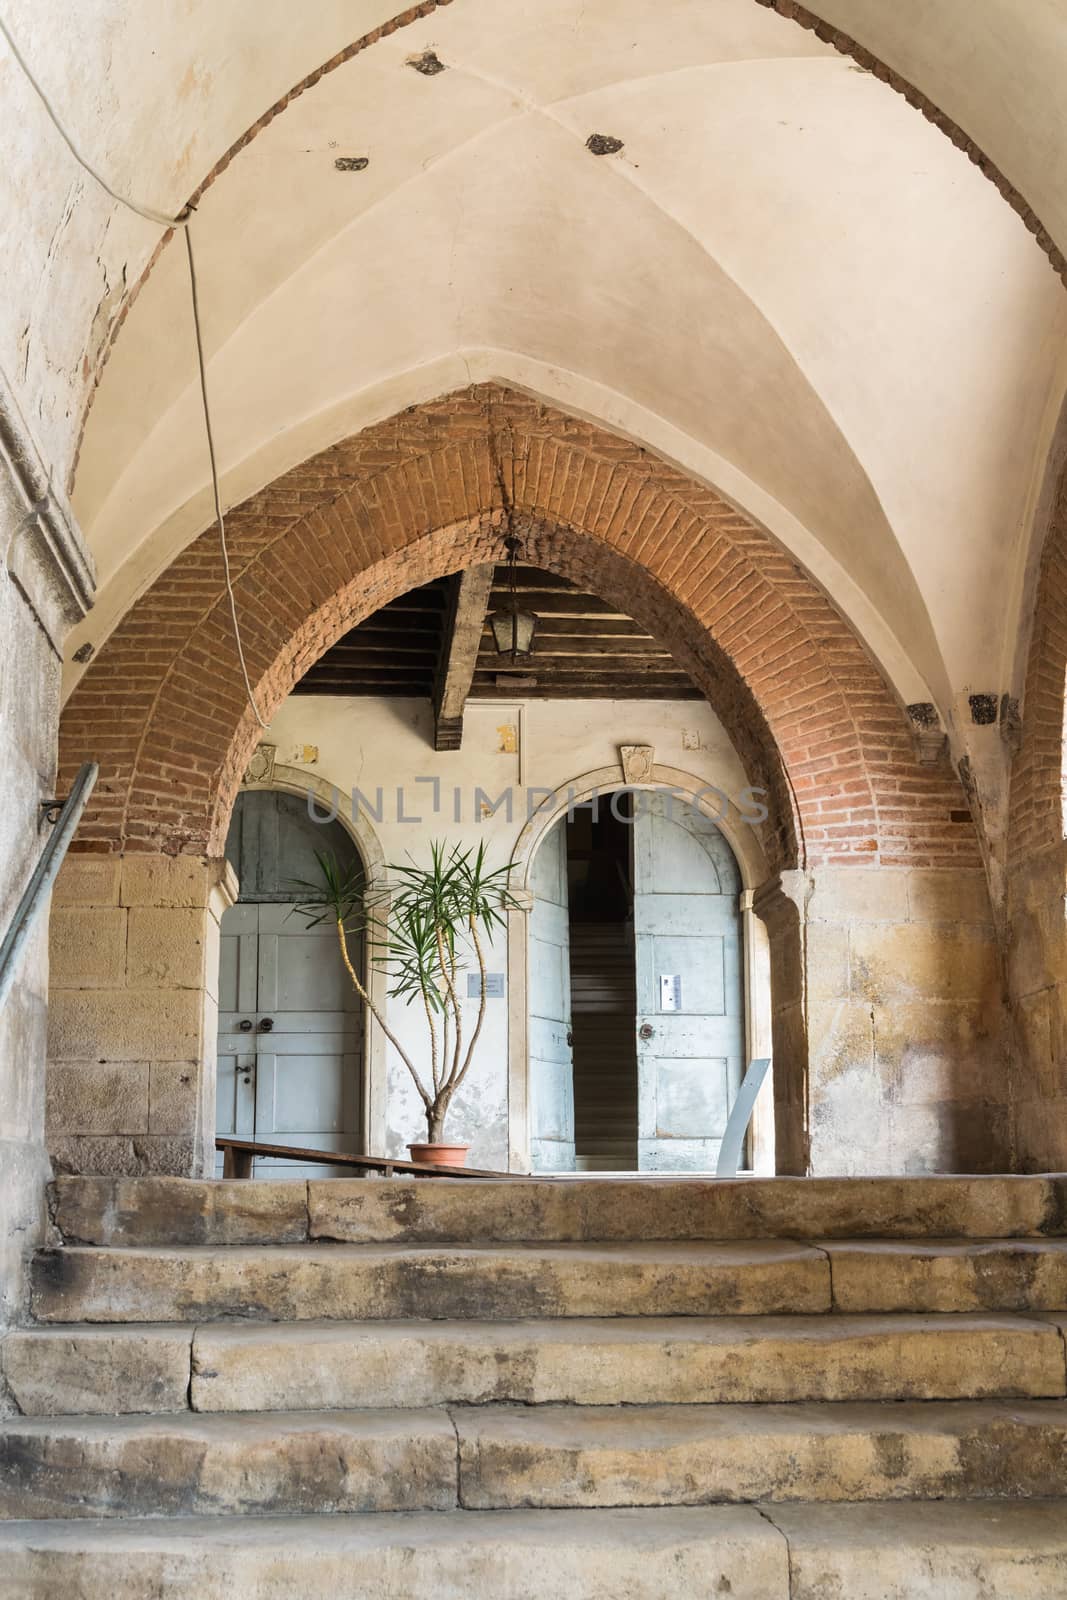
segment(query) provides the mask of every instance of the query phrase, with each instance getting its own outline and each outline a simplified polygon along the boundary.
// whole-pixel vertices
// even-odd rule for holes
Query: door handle
[[[244,1032],[248,1032],[252,1030],[253,1024],[250,1019],[242,1019],[239,1024],[240,1031]]]
[[[638,1031],[638,1037],[644,1042],[650,1041],[654,1036],[655,1031],[652,1025],[646,1022],[642,1024]]]
[[[259,1030],[263,1032],[272,1032],[274,1025],[273,1019],[268,1017],[260,1019],[259,1026]]]

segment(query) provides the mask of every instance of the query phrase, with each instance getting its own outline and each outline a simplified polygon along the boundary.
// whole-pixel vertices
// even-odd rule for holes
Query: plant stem
[[[455,1022],[455,1035],[453,1049],[454,1053],[451,1065],[446,1062],[443,1075],[444,1085],[448,1085],[454,1077],[456,1064],[459,1059],[462,1041],[462,1019],[452,975],[449,973],[445,950],[443,932],[439,923],[436,929],[439,962],[444,979]]]
[[[409,1071],[418,1092],[429,1113],[434,1100],[427,1092],[412,1061],[386,1023],[380,1011],[356,973],[349,954],[343,918],[337,917],[336,923],[342,958],[351,982],[365,1005],[375,1019]]]
[[[486,1010],[487,999],[486,990],[486,964],[474,914],[469,917],[468,925],[476,955],[480,976],[480,1000],[477,1020],[461,1069],[450,1078],[448,1085],[450,1095],[459,1087],[468,1073],[482,1027]],[[457,1062],[459,1053],[457,1048],[456,1056]]]

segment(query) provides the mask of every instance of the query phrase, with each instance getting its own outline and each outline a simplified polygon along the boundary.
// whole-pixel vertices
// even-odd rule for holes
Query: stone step
[[[14,1418],[0,1424],[0,1518],[135,1517],[245,1514],[280,1515],[453,1509],[457,1504],[457,1439],[447,1411],[427,1409],[293,1415],[134,1417]]]
[[[1067,1593],[1067,1507],[1062,1501],[984,1502],[814,1505],[570,1511],[462,1512],[290,1518],[192,1518],[169,1521],[11,1522],[0,1526],[0,1600],[52,1600],[63,1594],[82,1600],[139,1600],[164,1593],[168,1600],[228,1600],[236,1593],[266,1600],[328,1594],[332,1600],[464,1600],[489,1595],[495,1600],[660,1600],[674,1595],[696,1600],[899,1600],[1055,1600]]]
[[[305,1180],[271,1181],[252,1180],[238,1181],[197,1180],[167,1177],[116,1178],[89,1176],[60,1176],[49,1186],[50,1207],[54,1223],[68,1242],[104,1245],[229,1245],[302,1242],[308,1238],[307,1186]]]
[[[845,1312],[1057,1311],[1067,1307],[1067,1241],[1015,1239],[990,1241],[830,1241],[823,1245],[831,1264],[834,1309]]]
[[[788,1540],[791,1580],[789,1600],[932,1600],[1062,1600],[1067,1594],[1067,1502],[1055,1500],[1040,1502],[998,1502],[773,1506],[764,1513]]]
[[[0,1367],[6,1387],[21,1412],[28,1416],[72,1415],[173,1414],[189,1409],[193,1328],[178,1326],[111,1327],[84,1325],[11,1331],[0,1345]]]
[[[293,1243],[309,1237],[355,1242],[574,1242],[616,1239],[719,1240],[766,1237],[823,1238],[988,1238],[1061,1235],[1067,1232],[1067,1176],[1037,1176],[715,1180],[674,1178],[490,1181],[449,1179],[364,1179],[219,1182],[170,1178],[58,1177],[52,1189],[53,1219],[68,1242],[116,1246],[143,1245]]]
[[[940,1318],[794,1318],[570,1320],[523,1323],[322,1324],[271,1328],[220,1325],[196,1330],[190,1403],[199,1410],[329,1409],[357,1405],[434,1405],[451,1401],[596,1404],[656,1404],[817,1399],[898,1399],[1010,1397],[1055,1398],[1067,1393],[1063,1339],[1054,1325],[995,1316]]]
[[[39,1253],[34,1268],[34,1310],[39,1321],[176,1321],[234,1316],[268,1319],[438,1317],[520,1318],[536,1316],[687,1315],[849,1312],[1057,1311],[1067,1306],[1067,1240],[1011,1239],[990,1241],[826,1241],[812,1244],[781,1240],[480,1246],[403,1246],[319,1244],[280,1246],[124,1248],[72,1247]]]
[[[309,1318],[475,1317],[481,1319],[529,1317],[755,1314],[775,1312],[816,1313],[830,1309],[830,1271],[824,1251],[788,1241],[753,1240],[714,1244],[688,1243],[474,1247],[303,1245],[269,1247],[121,1249],[74,1247],[39,1253],[33,1270],[33,1308],[38,1321],[165,1322],[233,1317],[290,1320]]]
[[[142,1600],[150,1594],[169,1600],[230,1600],[236,1595],[275,1600],[329,1596],[331,1600],[470,1600],[474,1596],[495,1600],[660,1600],[669,1595],[706,1600],[789,1600],[788,1554],[785,1539],[751,1506],[694,1509],[343,1516],[296,1518],[193,1518],[173,1521],[13,1522],[0,1526],[0,1600],[53,1600],[64,1594],[83,1600]]]
[[[761,1501],[826,1501],[1005,1497],[1052,1498],[1067,1493],[1067,1405],[1062,1401],[926,1402],[582,1408],[561,1406],[456,1408],[452,1412],[460,1442],[460,1499],[470,1509],[570,1508]]]
[[[1004,1497],[1051,1498],[1067,1492],[1067,1401],[985,1401],[633,1407],[457,1407],[446,1409],[106,1418],[15,1418],[0,1424],[0,1519],[343,1514],[368,1511],[570,1509],[727,1503]]]
[[[283,1325],[225,1323],[200,1327],[61,1326],[12,1332],[2,1346],[4,1375],[15,1402],[25,1416],[185,1411],[292,1411],[491,1403],[605,1405],[1064,1397],[1067,1390],[1063,1337],[1055,1319],[988,1314],[945,1316],[578,1319],[523,1322],[308,1322]]]

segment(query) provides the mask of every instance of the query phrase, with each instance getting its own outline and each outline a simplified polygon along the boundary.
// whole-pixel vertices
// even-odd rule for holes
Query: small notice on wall
[[[501,998],[505,997],[505,975],[501,972],[487,972],[485,982],[486,999]],[[479,972],[472,972],[467,974],[467,997],[477,999],[481,997],[481,981]]]
[[[682,1002],[681,987],[681,978],[680,974],[660,976],[660,1010],[664,1012],[671,1012],[680,1011]]]

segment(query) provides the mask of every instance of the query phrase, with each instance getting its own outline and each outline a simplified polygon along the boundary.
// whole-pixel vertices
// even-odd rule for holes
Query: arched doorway
[[[774,977],[775,1145],[781,1171],[876,1171],[994,1165],[1009,1110],[993,1058],[999,1017],[988,901],[972,818],[952,768],[920,760],[909,719],[842,616],[764,533],[702,486],[639,447],[509,390],[483,384],[372,428],[320,460],[303,463],[238,511],[246,559],[235,587],[259,714],[269,719],[312,664],[367,616],[419,584],[502,558],[504,529],[519,530],[528,562],[593,590],[661,641],[719,715],[749,784],[766,793],[766,821],[747,831],[762,849],[763,872],[744,872],[754,911],[768,929]],[[64,714],[63,766],[94,756],[107,776],[81,824],[82,849],[121,857],[120,882],[96,888],[139,916],[190,902],[181,874],[194,874],[205,943],[213,936],[212,887],[233,802],[261,732],[244,695],[217,540],[209,529],[146,590],[91,666]],[[180,1150],[152,1149],[144,1160],[197,1165],[216,1030],[192,938],[167,987],[168,1021],[158,1051],[152,1025],[161,1008],[133,986],[143,967],[107,978],[115,1003],[86,1002],[74,979],[52,1010],[55,1066],[160,1055],[184,1077],[183,1121],[196,1127]],[[509,1051],[509,1166],[524,1171],[529,1159],[526,1056]],[[524,974],[509,986],[508,1037],[528,1027]],[[974,1038],[989,1041],[990,1089],[974,1074]],[[189,585],[207,584],[202,607],[188,608]],[[167,642],[146,661],[143,639],[156,633]],[[915,950],[914,970],[899,971],[899,947]],[[77,1159],[98,1159],[88,1129]]]
[[[727,1120],[743,1076],[746,1057],[746,1011],[741,870],[724,833],[699,805],[671,789],[616,787],[574,803],[540,835],[530,867],[528,1069],[531,1161],[537,1171],[713,1171]]]
[[[355,841],[339,822],[312,819],[306,797],[275,790],[242,791],[234,806],[225,851],[241,885],[237,902],[222,915],[220,943],[217,1132],[297,1148],[358,1152],[363,1144],[364,1011],[346,975],[332,926],[311,927],[295,911],[298,883],[316,880],[316,853],[331,852],[345,871],[364,869]],[[278,1160],[257,1159],[256,1167],[275,1177],[324,1176],[331,1169]],[[358,963],[363,954],[354,939],[349,948]]]

